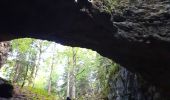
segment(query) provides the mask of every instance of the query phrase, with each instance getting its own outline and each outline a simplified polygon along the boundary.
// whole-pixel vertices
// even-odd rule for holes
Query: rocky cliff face
[[[108,99],[111,100],[168,100],[168,98],[163,95],[160,89],[151,84],[144,80],[142,78],[135,74],[130,72],[124,68],[122,67],[120,67],[119,71],[114,75],[110,78],[109,82],[110,92],[108,96]]]
[[[7,42],[0,42],[0,69],[5,62],[6,62],[8,54],[10,50],[10,42],[6,41]]]
[[[113,14],[113,22],[118,28],[118,32],[119,33],[115,34],[122,43],[118,43],[116,43],[125,47],[123,48],[120,46],[122,52],[119,56],[120,59],[121,57],[122,65],[126,64],[125,65],[125,66],[129,65],[128,69],[129,68],[131,69],[130,65],[131,66],[135,66],[135,70],[136,68],[140,74],[146,79],[157,85],[167,89],[168,90],[169,86],[169,81],[165,80],[170,76],[168,74],[170,70],[169,68],[170,64],[168,62],[170,52],[169,51],[170,49],[168,45],[170,45],[169,39],[170,31],[170,22],[169,24],[170,18],[170,2],[168,1],[164,1],[162,2],[158,2],[155,4],[140,4],[136,6],[122,8],[121,7],[117,14],[116,10]],[[126,45],[122,45],[123,42]],[[127,55],[125,56],[123,58],[123,55]],[[167,94],[169,92],[167,91],[166,91]],[[130,70],[133,71],[134,69]],[[114,48],[117,49],[119,48]]]
[[[168,80],[170,76],[170,61],[169,63],[170,55],[170,1],[160,0],[153,3],[155,4],[150,3],[133,5],[125,7],[121,7],[113,12],[111,16],[92,7],[84,11],[79,8],[79,5],[74,2],[74,0],[47,0],[49,1],[41,0],[25,0],[23,1],[19,0],[17,1],[1,0],[0,5],[1,9],[0,10],[1,14],[0,19],[0,41],[9,40],[16,38],[27,37],[50,40],[66,45],[83,47],[88,48],[95,50],[104,56],[108,57],[125,67],[130,71],[138,73],[145,79],[149,82],[164,90],[164,94],[170,94],[170,80]]]
[[[7,100],[2,98],[1,97],[3,97],[7,98],[12,97],[13,91],[13,86],[9,84],[10,82],[0,77],[0,97],[1,100]],[[3,63],[4,65],[7,59],[8,55],[8,54],[11,48],[10,42],[8,41],[4,41],[6,42],[0,42],[0,69],[3,65]]]

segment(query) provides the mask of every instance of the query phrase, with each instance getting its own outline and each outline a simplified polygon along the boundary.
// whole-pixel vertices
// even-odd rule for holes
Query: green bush
[[[29,91],[31,91],[32,94],[36,94],[37,96],[37,98],[42,98],[42,97],[47,99],[44,100],[56,100],[57,98],[58,97],[54,94],[51,94],[49,95],[47,90],[46,90],[42,88],[38,88],[26,87]],[[35,100],[37,100],[36,98]]]

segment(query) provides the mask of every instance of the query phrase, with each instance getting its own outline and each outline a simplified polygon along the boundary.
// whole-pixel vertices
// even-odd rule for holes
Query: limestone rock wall
[[[161,90],[156,87],[155,86],[150,84],[142,79],[142,78],[135,74],[130,72],[124,68],[122,67],[121,66],[119,72],[111,78],[110,78],[109,82],[110,92],[108,96],[109,100],[168,100],[166,96],[163,96]]]
[[[0,23],[0,41],[10,40],[17,38],[29,37],[48,40],[54,41],[65,45],[76,46],[93,49],[102,55],[111,59],[130,70],[133,72],[140,73],[141,76],[149,82],[156,85],[164,90],[164,94],[165,93],[170,95],[170,79],[169,81],[170,73],[170,5],[170,0],[157,0],[161,2],[150,3],[146,3],[124,7],[120,7],[120,9],[113,11],[112,16],[111,15],[112,20],[110,20],[110,15],[100,12],[95,9],[91,9],[91,12],[87,11],[81,11],[76,3],[72,0],[33,0],[17,1],[1,0],[0,3],[1,10]],[[145,0],[138,0],[141,1],[147,1]]]
[[[10,43],[11,42],[8,41],[4,42],[0,42],[0,69],[5,62],[7,58],[8,54],[10,50],[10,46],[11,48]]]

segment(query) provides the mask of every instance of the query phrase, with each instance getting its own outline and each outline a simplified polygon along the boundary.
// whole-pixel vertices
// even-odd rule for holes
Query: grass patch
[[[32,99],[34,100],[38,100],[36,99],[42,100],[40,99],[47,100],[58,100],[56,95],[53,93],[49,95],[48,93],[49,92],[44,89],[40,88],[24,87],[24,89],[26,89],[31,92],[30,96],[33,95],[35,95],[31,97],[36,97]]]

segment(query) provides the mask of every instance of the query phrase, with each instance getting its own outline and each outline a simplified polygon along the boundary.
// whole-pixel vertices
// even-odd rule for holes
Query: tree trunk
[[[12,72],[14,72],[13,79],[13,81],[11,82],[16,83],[18,79],[18,75],[20,68],[19,61],[16,59],[19,57],[18,50],[18,42],[17,44],[17,53],[15,61],[15,67],[14,67]]]
[[[43,43],[39,42],[39,49],[38,47],[39,51],[38,60],[36,66],[35,64],[35,69],[34,80],[37,76],[40,64],[41,57],[42,53],[42,44]],[[35,83],[33,82],[32,88],[33,88]]]
[[[67,97],[71,97],[70,93],[71,95],[70,91],[71,87],[70,89],[70,79],[71,81],[70,76],[70,67],[69,69],[70,65],[70,60],[68,56],[68,68],[67,73],[68,71],[67,76]]]
[[[16,83],[18,79],[18,76],[20,71],[20,67],[21,67],[18,61],[16,61],[15,68],[15,70],[13,71],[15,71],[13,79],[13,83]]]
[[[70,72],[68,70],[67,77],[67,97],[70,97]]]
[[[53,54],[51,66],[49,79],[48,88],[48,95],[52,94],[51,93],[51,89],[52,85],[51,87],[52,83],[52,74],[54,65],[55,55],[55,48],[54,50],[55,46],[54,44],[53,50]]]
[[[28,83],[28,86],[32,86],[30,85],[33,84],[34,75],[36,64],[33,66],[32,65],[31,73],[30,77],[31,76]]]
[[[27,64],[26,71],[26,73],[25,73],[23,82],[21,86],[22,89],[25,84],[25,81],[27,77],[28,73],[28,70],[29,64]]]
[[[51,89],[52,85],[51,87],[52,83],[52,75],[53,65],[52,63],[51,67],[49,79],[48,86],[48,95],[52,94],[51,93]]]
[[[74,48],[72,48],[73,58],[72,57],[73,62],[72,65],[73,63],[72,74],[72,98],[75,99],[76,97],[76,83],[75,74],[76,60],[76,52]]]

